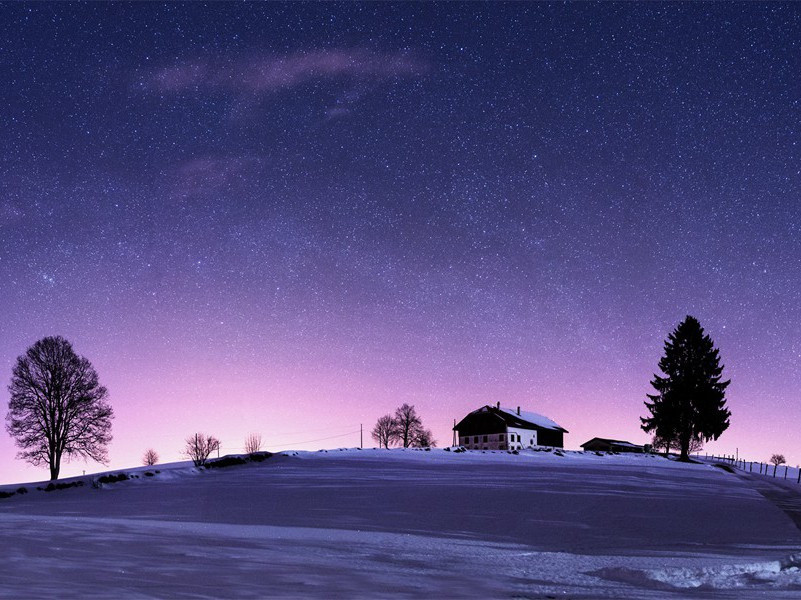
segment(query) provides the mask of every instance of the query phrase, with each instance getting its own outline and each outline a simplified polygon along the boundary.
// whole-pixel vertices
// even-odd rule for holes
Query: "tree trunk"
[[[689,462],[689,457],[690,437],[683,435],[680,438],[680,454],[679,461],[685,462]]]

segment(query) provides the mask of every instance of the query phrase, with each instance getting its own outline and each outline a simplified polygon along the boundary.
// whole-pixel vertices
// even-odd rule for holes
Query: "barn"
[[[470,413],[454,426],[454,431],[458,432],[459,445],[469,449],[514,450],[536,446],[564,447],[563,435],[568,431],[545,416],[533,412],[501,407],[499,402],[495,406],[487,405]]]
[[[624,452],[637,453],[641,453],[645,452],[645,447],[633,444],[627,441],[595,437],[580,446],[586,451]]]

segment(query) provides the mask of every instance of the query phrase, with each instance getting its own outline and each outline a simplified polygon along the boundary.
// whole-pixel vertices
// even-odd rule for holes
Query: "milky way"
[[[247,432],[260,431],[271,449],[357,445],[358,431],[403,402],[414,403],[441,445],[450,443],[452,420],[496,400],[546,414],[569,430],[568,448],[598,436],[645,442],[638,418],[667,333],[687,314],[695,315],[720,348],[728,377],[732,427],[708,449],[762,459],[779,450],[795,465],[801,458],[799,272],[801,253],[801,8],[796,4],[388,4],[7,4],[0,11],[0,379],[8,381],[15,358],[42,335],[63,334],[95,365],[116,409],[111,466],[130,466],[151,445],[167,460],[175,460],[187,434],[207,430],[223,440],[223,451],[240,452]],[[0,480],[44,477],[14,458],[14,445],[4,432],[0,437]],[[98,467],[76,462],[62,469],[66,475]]]

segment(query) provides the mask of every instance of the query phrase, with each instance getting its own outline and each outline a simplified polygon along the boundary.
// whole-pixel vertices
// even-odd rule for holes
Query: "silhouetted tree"
[[[221,442],[211,435],[196,433],[186,439],[186,445],[183,452],[184,456],[192,460],[195,466],[201,466],[205,465],[212,452],[219,449]]]
[[[654,448],[664,448],[664,455],[668,456],[670,449],[680,450],[680,445],[677,438],[677,425],[674,420],[674,414],[669,404],[665,395],[660,393],[655,395],[647,395],[651,402],[645,402],[645,406],[651,413],[650,417],[641,418],[642,428],[647,432],[654,432]]]
[[[143,466],[150,466],[154,465],[158,463],[159,457],[155,450],[151,449],[146,450],[143,456],[142,460]]]
[[[261,451],[262,442],[262,438],[261,434],[252,433],[248,435],[245,441],[245,452],[249,454]]]
[[[379,447],[388,448],[389,444],[394,441],[395,437],[396,425],[394,419],[389,415],[385,415],[379,418],[371,434],[373,438],[379,445]]]
[[[725,390],[731,381],[722,381],[722,368],[718,351],[695,317],[688,316],[669,336],[665,344],[665,353],[659,363],[659,368],[665,376],[655,375],[651,384],[658,393],[647,397],[652,401],[644,403],[652,416],[641,419],[643,430],[653,432],[670,445],[674,439],[678,441],[680,448],[680,460],[689,460],[690,447],[693,440],[702,441],[716,440],[729,426],[730,411],[726,408]]]
[[[770,461],[774,466],[774,470],[773,474],[775,478],[778,465],[785,464],[786,460],[783,454],[775,454],[771,456]]]
[[[405,403],[397,409],[393,418],[395,425],[394,439],[404,448],[409,448],[420,435],[422,431],[422,420],[417,414],[414,406]]]
[[[422,426],[417,435],[414,439],[412,443],[412,447],[436,447],[436,442],[430,429],[422,429]]]
[[[58,478],[62,458],[80,457],[103,463],[108,461],[107,446],[112,439],[111,430],[113,411],[107,400],[108,390],[99,384],[97,373],[89,361],[75,353],[70,342],[59,336],[43,338],[31,346],[16,362],[9,387],[10,397],[6,428],[21,451],[17,456],[35,465],[48,465],[51,481]]]

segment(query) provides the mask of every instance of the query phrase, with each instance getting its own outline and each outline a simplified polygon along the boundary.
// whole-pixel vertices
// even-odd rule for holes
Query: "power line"
[[[359,434],[359,430],[339,435],[321,438],[299,442],[292,443],[288,444],[280,444],[283,446],[292,446],[320,441],[322,441],[344,437],[351,435]]]

